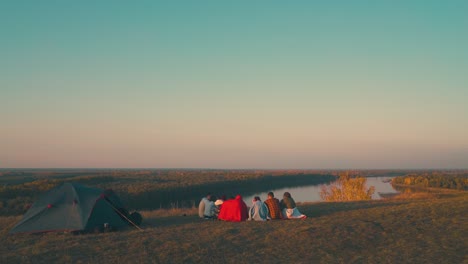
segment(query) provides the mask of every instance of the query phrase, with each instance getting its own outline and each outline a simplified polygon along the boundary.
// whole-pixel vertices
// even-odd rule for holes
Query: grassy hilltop
[[[10,216],[0,217],[0,263],[7,263],[176,263],[468,263],[467,251],[468,193],[460,191],[446,191],[435,194],[414,194],[407,197],[375,201],[301,204],[300,209],[310,217],[305,220],[284,220],[280,221],[232,223],[198,219],[193,209],[179,210],[160,210],[143,212],[145,218],[144,231],[132,230],[99,234],[77,235],[54,233],[34,235],[7,235],[8,230],[19,220],[21,216]]]

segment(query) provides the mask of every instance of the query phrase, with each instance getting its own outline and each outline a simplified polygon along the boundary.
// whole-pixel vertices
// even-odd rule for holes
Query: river
[[[321,184],[319,185],[313,185],[297,187],[282,188],[273,190],[270,190],[275,193],[275,197],[281,200],[284,192],[290,192],[292,196],[296,202],[314,202],[323,201],[320,196],[322,186],[326,186],[329,184]],[[392,186],[389,181],[392,177],[367,177],[367,186],[375,186],[375,191],[371,199],[381,199],[380,193],[399,193]],[[259,196],[263,202],[267,197],[267,192],[258,193],[244,197],[244,200],[249,206],[254,196]]]

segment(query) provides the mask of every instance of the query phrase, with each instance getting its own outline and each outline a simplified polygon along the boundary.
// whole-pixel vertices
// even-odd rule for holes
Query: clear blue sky
[[[0,1],[0,167],[139,167],[270,168],[468,168],[468,1],[374,1],[58,1],[11,1]]]

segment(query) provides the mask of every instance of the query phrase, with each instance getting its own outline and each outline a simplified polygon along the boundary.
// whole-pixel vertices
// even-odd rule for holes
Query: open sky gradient
[[[468,1],[397,0],[391,1],[138,1],[21,1],[0,1],[0,167],[42,168],[61,167],[254,168],[468,168]]]

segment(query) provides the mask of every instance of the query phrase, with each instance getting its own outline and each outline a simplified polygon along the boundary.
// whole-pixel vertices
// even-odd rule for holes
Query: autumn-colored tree
[[[366,187],[367,178],[361,176],[351,177],[348,172],[344,172],[346,173],[341,173],[339,179],[328,187],[323,185],[320,195],[323,200],[328,201],[347,201],[366,200],[370,200],[375,190],[375,186]]]

